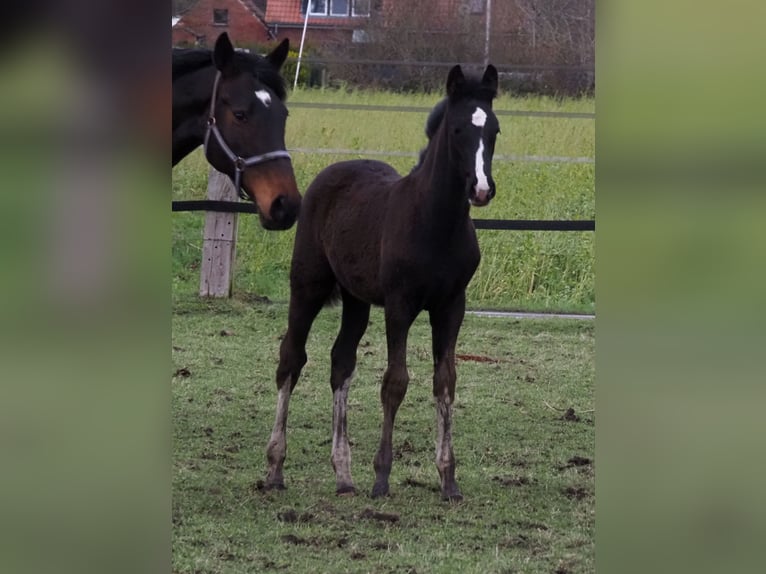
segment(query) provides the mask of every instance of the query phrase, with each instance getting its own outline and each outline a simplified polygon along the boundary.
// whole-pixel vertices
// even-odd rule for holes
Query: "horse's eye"
[[[240,111],[234,111],[233,114],[236,120],[240,122],[244,122],[247,120],[247,116],[246,112]]]

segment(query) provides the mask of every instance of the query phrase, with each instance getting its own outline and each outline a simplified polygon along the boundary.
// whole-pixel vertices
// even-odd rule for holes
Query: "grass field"
[[[483,261],[468,290],[468,307],[587,312],[595,311],[594,234],[589,232],[519,232],[479,231]],[[506,162],[494,161],[493,173],[497,186],[497,196],[487,208],[472,210],[473,217],[507,219],[586,219],[595,218],[594,164],[578,164]],[[287,147],[418,152],[425,144],[424,127],[427,114],[291,108],[288,122]],[[275,233],[262,230],[255,217],[240,216],[234,291],[245,297],[256,295],[284,302],[289,296],[287,280],[294,230]],[[595,121],[580,119],[500,117],[502,132],[497,141],[496,154],[595,157]],[[203,214],[181,213],[173,215],[173,270],[174,294],[192,294],[198,290]],[[370,104],[394,106],[432,106],[440,99],[439,95],[300,90],[290,95],[289,102],[306,102]],[[173,199],[204,198],[208,168],[199,150],[173,169]],[[515,110],[593,112],[595,107],[594,99],[562,100],[538,97],[518,98],[502,96],[496,101],[495,110]],[[293,162],[300,191],[304,190],[321,169],[350,156],[294,153]],[[403,174],[409,171],[416,161],[412,157],[383,157]]]
[[[329,385],[329,350],[339,324],[339,308],[325,309],[316,321],[307,348],[309,359],[291,402],[285,475],[287,492],[264,492],[260,487],[266,471],[265,448],[273,420],[276,397],[274,378],[280,337],[286,327],[286,305],[249,301],[202,301],[193,296],[177,295],[174,307],[172,404],[174,435],[173,495],[173,571],[179,573],[259,572],[570,573],[594,572],[594,436],[594,324],[586,320],[511,321],[467,316],[458,342],[458,379],[455,408],[454,445],[458,463],[457,478],[466,500],[456,504],[440,502],[434,456],[435,418],[431,389],[430,331],[425,317],[418,318],[411,332],[409,348],[410,389],[397,417],[390,496],[381,500],[368,498],[374,475],[371,462],[378,443],[381,418],[379,385],[386,362],[382,312],[373,309],[370,326],[360,346],[356,377],[349,396],[349,432],[352,445],[352,471],[359,493],[353,498],[337,498],[330,461],[332,398]]]

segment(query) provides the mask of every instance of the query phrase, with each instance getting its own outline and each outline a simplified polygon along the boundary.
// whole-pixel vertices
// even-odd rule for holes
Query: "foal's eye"
[[[240,111],[234,111],[233,114],[236,120],[240,122],[244,122],[247,120],[247,116],[246,112]]]

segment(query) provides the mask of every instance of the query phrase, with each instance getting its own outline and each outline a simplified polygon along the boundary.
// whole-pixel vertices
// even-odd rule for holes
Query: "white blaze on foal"
[[[265,107],[269,107],[271,102],[271,97],[268,91],[264,90],[255,90],[255,96],[263,103]]]
[[[475,158],[475,171],[477,179],[476,189],[477,193],[482,192],[486,192],[490,189],[488,180],[484,170],[483,154],[484,150],[483,138],[480,138],[479,145]],[[483,128],[486,122],[487,116],[486,112],[480,108],[477,107],[472,116],[472,121],[473,125]]]

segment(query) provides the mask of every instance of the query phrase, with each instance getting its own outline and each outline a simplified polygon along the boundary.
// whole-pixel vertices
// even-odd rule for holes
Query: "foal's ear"
[[[278,71],[285,61],[288,55],[289,49],[289,39],[285,38],[275,49],[266,56],[266,58]]]
[[[450,71],[448,75],[446,89],[448,96],[452,97],[458,95],[465,82],[465,78],[460,65],[455,65]]]
[[[482,80],[482,84],[491,90],[492,95],[493,99],[497,94],[498,80],[498,73],[496,68],[491,64],[489,64],[486,69],[483,75]]]
[[[234,55],[234,49],[226,31],[217,38],[214,49],[213,56],[213,60],[216,67],[222,74],[226,74],[232,70]]]

